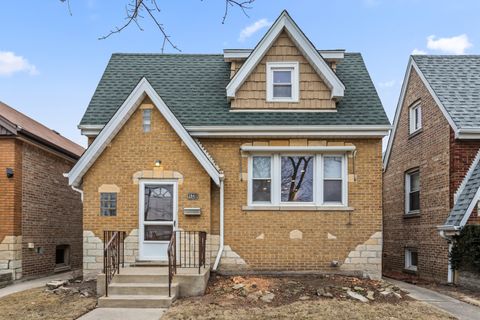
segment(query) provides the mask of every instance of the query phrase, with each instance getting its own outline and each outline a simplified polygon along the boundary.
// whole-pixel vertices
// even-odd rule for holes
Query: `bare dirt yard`
[[[426,304],[412,300],[403,292],[394,286],[382,281],[375,281],[343,276],[301,276],[287,277],[253,276],[238,277],[220,276],[212,276],[205,296],[178,300],[167,312],[162,319],[197,319],[201,320],[210,319],[233,319],[237,320],[258,319],[333,319],[337,320],[352,319],[456,319]]]
[[[76,319],[94,308],[96,304],[97,300],[95,296],[95,282],[77,282],[73,281],[62,286],[54,290],[50,290],[45,287],[28,290],[6,296],[0,299],[0,320],[71,320]]]

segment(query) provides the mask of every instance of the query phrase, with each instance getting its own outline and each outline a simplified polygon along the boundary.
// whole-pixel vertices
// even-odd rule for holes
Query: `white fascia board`
[[[242,146],[241,149],[242,151],[251,152],[348,152],[356,150],[355,146]]]
[[[221,126],[192,126],[186,128],[192,136],[197,137],[339,137],[366,138],[383,137],[387,135],[392,126],[231,126],[227,127]]]
[[[411,70],[414,69],[433,98],[437,105],[440,109],[455,133],[455,135],[458,139],[458,134],[459,130],[448,112],[444,106],[418,66],[412,57],[410,57],[403,83],[395,114],[393,128],[391,133],[389,139],[387,147],[383,161],[384,170],[386,170],[391,152],[392,147],[398,125],[402,107],[403,106],[407,87],[408,87]]]
[[[236,60],[247,59],[253,50],[254,49],[225,49],[223,50],[224,54],[224,59],[227,60]],[[343,59],[345,54],[345,50],[317,50],[324,59],[329,60],[338,60]]]
[[[475,139],[480,139],[480,128],[460,128],[456,133],[456,138],[459,139],[470,140]]]
[[[470,216],[474,209],[477,205],[480,199],[480,188],[478,189],[477,189],[476,193],[465,213],[465,214],[460,223],[460,228],[463,228],[466,224],[467,223]]]
[[[468,181],[472,175],[474,171],[480,160],[480,150],[479,150],[476,155],[469,168],[460,185],[454,195],[454,202],[455,204],[458,198],[458,197],[464,189]]]
[[[303,33],[293,21],[285,10],[275,22],[251,53],[245,62],[228,84],[226,88],[228,98],[235,97],[236,92],[268,51],[280,34],[284,28],[297,46],[302,52],[320,76],[326,83],[332,92],[332,98],[335,97],[339,98],[343,97],[345,88],[343,84],[334,72],[320,55]]]
[[[149,83],[146,78],[142,78],[134,89],[114,115],[105,126],[98,136],[89,147],[69,173],[69,184],[75,186],[79,186],[83,176],[100,155],[106,147],[120,130],[137,108],[146,96],[149,96],[153,103],[194,155],[217,185],[220,183],[220,174],[205,154],[198,145],[188,133],[161,98]]]

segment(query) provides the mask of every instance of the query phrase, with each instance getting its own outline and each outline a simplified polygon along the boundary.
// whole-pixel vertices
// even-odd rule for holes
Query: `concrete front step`
[[[168,288],[168,283],[111,283],[109,286],[109,294],[116,295],[159,295],[168,296],[169,286]],[[171,290],[172,296],[178,296],[178,291],[179,287],[178,283],[172,283]]]
[[[138,284],[149,283],[168,283],[168,274],[160,275],[162,274],[118,274],[113,278],[112,283],[134,283]]]
[[[176,297],[172,295],[172,297],[161,295],[117,295],[109,294],[108,298],[104,296],[99,298],[98,303],[98,307],[103,308],[167,308],[175,301]]]

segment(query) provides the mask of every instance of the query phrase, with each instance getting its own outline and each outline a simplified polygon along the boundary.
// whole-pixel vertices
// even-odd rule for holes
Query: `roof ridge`
[[[476,155],[469,168],[461,183],[457,189],[454,195],[454,204],[456,203],[460,194],[462,193],[475,169],[480,161],[480,147]]]

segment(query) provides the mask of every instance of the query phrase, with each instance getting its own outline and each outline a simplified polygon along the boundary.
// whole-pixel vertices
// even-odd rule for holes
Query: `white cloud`
[[[248,38],[250,37],[258,31],[263,28],[268,27],[273,23],[264,18],[257,21],[241,30],[238,40],[239,42],[243,42]]]
[[[414,55],[426,55],[427,53],[426,51],[419,49],[415,48],[412,52],[411,54]]]
[[[427,37],[427,48],[432,50],[436,50],[451,54],[464,54],[466,49],[472,47],[472,43],[469,40],[466,34],[455,36],[448,38],[438,38],[434,35]]]
[[[380,87],[389,88],[393,87],[396,83],[396,81],[394,80],[388,80],[390,81],[381,82],[378,84]]]
[[[38,74],[38,70],[34,65],[30,64],[28,60],[21,56],[15,55],[15,53],[10,51],[0,51],[0,76],[9,76],[15,73],[20,72],[26,72],[30,74],[30,75],[34,75]]]

